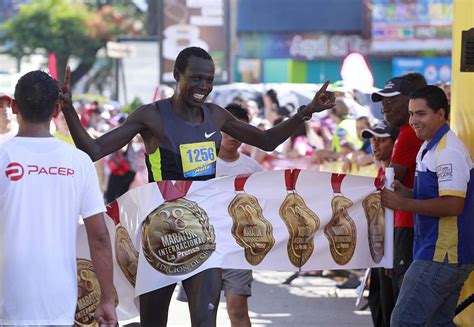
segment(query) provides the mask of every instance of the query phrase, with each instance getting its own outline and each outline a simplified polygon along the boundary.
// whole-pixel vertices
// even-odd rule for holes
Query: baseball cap
[[[378,102],[382,101],[384,97],[391,97],[402,94],[400,95],[410,96],[412,92],[416,90],[415,84],[404,78],[400,77],[395,78],[391,79],[387,82],[382,90],[375,92],[371,95],[372,102]]]
[[[368,139],[374,137],[374,136],[379,137],[390,137],[394,140],[396,139],[399,133],[399,131],[388,126],[387,122],[385,121],[381,121],[372,128],[367,128],[362,130],[361,134],[363,138]]]
[[[10,100],[13,98],[8,94],[4,92],[0,92],[0,99],[6,98]]]

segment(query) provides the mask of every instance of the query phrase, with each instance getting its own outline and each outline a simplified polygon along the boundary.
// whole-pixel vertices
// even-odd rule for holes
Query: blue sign
[[[451,81],[451,57],[423,58],[399,58],[392,58],[392,70],[393,76],[400,76],[410,72],[417,72],[423,75],[429,84],[434,84],[438,82],[446,82]]]
[[[376,41],[416,39],[440,39],[451,38],[453,15],[453,0],[372,0],[372,39]]]

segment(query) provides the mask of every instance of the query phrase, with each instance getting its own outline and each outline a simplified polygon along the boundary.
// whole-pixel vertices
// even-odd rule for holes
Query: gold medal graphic
[[[245,249],[245,259],[252,265],[257,265],[262,262],[266,255],[271,249],[275,242],[273,235],[273,229],[270,223],[263,215],[263,211],[256,197],[244,193],[244,186],[247,180],[250,175],[238,175],[235,180],[235,189],[237,193],[233,200],[229,203],[228,212],[233,220],[233,224],[231,232],[238,245]]]
[[[383,178],[376,178],[374,183],[377,189],[377,191],[367,196],[362,202],[368,226],[368,238],[370,251],[372,258],[375,263],[380,263],[384,254],[385,218],[384,208],[381,204],[381,199],[380,190],[383,186]]]
[[[209,219],[205,211],[194,202],[184,198],[180,198],[171,202],[165,202],[148,215],[142,226],[142,246],[145,258],[158,271],[167,275],[182,275],[193,271],[200,266],[209,258],[216,248],[214,228],[209,222]]]
[[[285,181],[288,193],[279,210],[280,216],[285,223],[289,233],[289,239],[287,245],[287,250],[290,262],[296,267],[300,268],[307,262],[314,250],[314,236],[320,226],[320,220],[318,216],[308,208],[301,196],[296,193],[295,188],[300,170],[295,168],[293,171],[285,170]]]
[[[78,297],[75,315],[75,324],[80,326],[85,325],[90,325],[96,323],[94,316],[97,306],[100,302],[101,298],[101,293],[99,284],[91,261],[83,258],[77,258],[77,270],[78,292]],[[118,297],[115,292],[115,305],[118,306]]]
[[[115,254],[116,260],[122,272],[131,285],[135,286],[138,263],[138,253],[133,245],[132,241],[126,229],[122,226],[116,226],[115,243]]]
[[[115,236],[115,258],[122,272],[128,281],[133,286],[135,286],[138,263],[138,254],[127,231],[120,223],[119,207],[117,200],[115,200],[107,205],[107,215],[111,217],[116,225]]]
[[[332,212],[332,216],[330,222],[324,227],[324,232],[329,242],[331,255],[336,263],[340,265],[345,265],[351,260],[355,251],[357,236],[356,227],[354,222],[347,212],[347,209],[353,205],[353,201],[341,195],[341,187],[342,181],[346,175],[344,174],[332,174],[331,181],[332,187],[335,194],[331,202]]]

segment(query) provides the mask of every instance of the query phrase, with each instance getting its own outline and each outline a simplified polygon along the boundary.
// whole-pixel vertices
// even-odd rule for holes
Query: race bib
[[[215,174],[216,160],[217,156],[215,142],[213,141],[204,142],[187,144],[180,144],[180,153],[182,161],[183,174],[185,178],[211,175]]]

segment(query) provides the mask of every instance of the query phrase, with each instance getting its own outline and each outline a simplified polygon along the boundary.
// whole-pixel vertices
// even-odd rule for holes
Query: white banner
[[[384,182],[374,178],[310,171],[286,170],[284,171],[260,172],[244,176],[220,178],[202,182],[170,181],[148,184],[128,192],[108,206],[106,222],[110,232],[114,255],[114,283],[117,290],[119,320],[128,319],[138,314],[133,300],[137,296],[182,280],[211,267],[276,270],[288,271],[380,267],[391,268],[393,259],[393,212],[385,212],[380,203],[379,190]],[[78,301],[78,312],[82,318],[92,309],[91,302],[95,297],[78,270],[79,289],[83,288],[82,297]],[[78,258],[90,259],[84,228],[80,228],[78,239]]]

